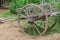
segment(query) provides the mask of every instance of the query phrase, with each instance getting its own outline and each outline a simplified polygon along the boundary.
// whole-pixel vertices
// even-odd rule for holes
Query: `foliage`
[[[20,1],[22,0],[13,0],[13,1],[9,3],[9,8],[12,13],[16,13],[16,9],[19,8],[23,7],[26,3],[25,4],[25,0]]]
[[[25,5],[26,5],[26,0],[11,0],[13,1],[9,3],[9,8],[12,13],[16,13],[16,9],[21,8]],[[40,0],[28,0],[29,5],[30,4],[32,3],[39,4],[40,2]]]

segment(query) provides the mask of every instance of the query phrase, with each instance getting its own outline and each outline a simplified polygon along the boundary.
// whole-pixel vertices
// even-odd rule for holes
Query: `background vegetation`
[[[11,13],[15,13],[16,15],[16,9],[21,8],[28,3],[27,2],[26,0],[12,0],[9,4],[9,8],[11,12]],[[40,0],[28,0],[29,5],[30,4],[32,3],[39,4],[40,2]]]

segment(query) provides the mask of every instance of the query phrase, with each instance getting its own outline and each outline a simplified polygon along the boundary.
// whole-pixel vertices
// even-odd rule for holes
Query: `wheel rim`
[[[22,31],[24,34],[33,35],[34,37],[35,35],[40,35],[40,34],[43,35],[47,30],[48,29],[48,18],[47,15],[45,14],[46,12],[41,8],[37,5],[34,4],[33,5],[30,4],[22,8],[21,11],[18,13],[18,23],[20,27],[20,31]],[[26,11],[26,8],[30,9],[29,7],[30,7],[35,10],[34,11],[32,10],[35,13],[40,13],[40,10],[41,10],[41,13],[43,13],[45,15],[45,21],[46,21],[44,29],[42,29],[41,27],[37,28],[38,25],[36,24],[36,22],[35,22],[35,18],[37,14],[29,14],[28,12],[29,10]],[[21,20],[22,18],[21,18],[21,12],[24,11],[26,15],[25,16],[27,17],[25,18],[26,20],[23,21],[23,20]],[[21,24],[23,24],[25,22],[25,25],[22,26]],[[40,29],[42,29],[42,32],[40,32]],[[30,22],[31,21],[31,19],[34,21]],[[28,21],[31,23],[28,23]],[[31,10],[30,13],[31,13]],[[40,16],[41,14],[39,15]],[[35,7],[37,7],[35,8]],[[28,26],[28,25],[30,25]],[[23,26],[25,26],[23,27]],[[32,27],[32,26],[34,26]],[[24,9],[25,9],[25,10]],[[36,11],[35,11],[36,10]],[[38,11],[37,10],[38,10]],[[36,11],[37,11],[37,12]],[[31,17],[32,17],[32,18]],[[31,18],[31,19],[30,19]],[[26,27],[27,26],[27,27]],[[30,27],[29,27],[30,26]]]
[[[48,26],[49,24],[48,28],[49,26],[48,30],[52,29],[56,24],[57,22],[57,16],[52,16],[48,18],[49,20],[48,21]]]

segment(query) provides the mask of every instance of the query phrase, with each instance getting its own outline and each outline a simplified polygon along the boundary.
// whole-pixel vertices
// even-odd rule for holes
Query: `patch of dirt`
[[[60,40],[60,34],[57,33],[51,34],[47,36],[43,36],[35,38],[27,37],[29,36],[23,35],[22,32],[21,34],[19,30],[20,30],[17,24],[12,25],[14,24],[12,23],[13,24],[9,23],[3,23],[5,24],[0,24],[0,40]]]

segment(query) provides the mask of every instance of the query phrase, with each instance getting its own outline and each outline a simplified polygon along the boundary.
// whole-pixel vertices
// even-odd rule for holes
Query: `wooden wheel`
[[[54,17],[53,13],[56,12],[56,8],[54,11],[54,9],[51,5],[45,4],[41,4],[40,7],[41,7],[45,10],[46,10],[48,17],[49,21],[48,19],[48,30],[51,29],[56,25],[57,21],[57,16],[55,15]],[[52,16],[51,17],[51,15],[52,15]]]
[[[47,19],[49,19],[48,22],[48,28],[49,26],[48,30],[52,29],[56,24],[57,22],[57,16],[52,16]]]
[[[20,9],[19,13],[18,14],[18,23],[20,27],[20,31],[25,34],[36,36],[37,35],[42,35],[47,31],[48,27],[48,18],[45,10],[38,6],[38,5],[33,4],[29,4]],[[43,23],[43,25],[40,24]]]

